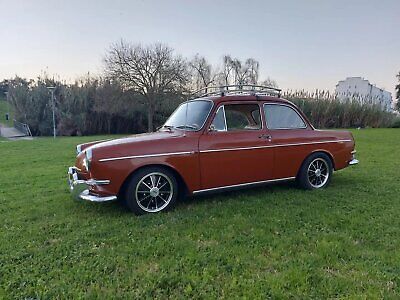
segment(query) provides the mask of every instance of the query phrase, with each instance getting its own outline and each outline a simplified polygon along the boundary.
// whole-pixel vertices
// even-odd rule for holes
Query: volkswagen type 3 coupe
[[[139,214],[160,212],[172,208],[180,196],[290,180],[296,180],[300,187],[310,190],[324,188],[329,184],[334,170],[339,170],[358,163],[355,157],[355,144],[352,134],[346,131],[320,130],[315,129],[302,112],[292,103],[282,98],[278,89],[258,86],[227,86],[207,89],[209,91],[181,104],[157,132],[135,135],[112,140],[99,141],[78,145],[75,166],[68,169],[70,190],[80,199],[97,202],[109,201],[119,199],[125,202],[134,213]]]

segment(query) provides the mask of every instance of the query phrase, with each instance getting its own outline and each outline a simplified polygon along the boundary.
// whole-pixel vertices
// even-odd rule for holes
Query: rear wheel
[[[323,188],[329,184],[333,171],[333,165],[331,160],[329,156],[324,153],[315,153],[311,155],[304,161],[299,173],[297,180],[300,186],[305,189],[318,189]]]
[[[149,213],[155,213],[168,210],[173,207],[176,202],[178,194],[178,186],[177,181],[173,173],[167,169],[160,167],[150,167],[138,171],[131,179],[125,192],[125,200],[131,211],[138,215]]]

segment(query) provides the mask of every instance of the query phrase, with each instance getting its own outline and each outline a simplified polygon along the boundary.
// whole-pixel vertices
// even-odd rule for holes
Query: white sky
[[[189,58],[198,53],[206,57],[213,63],[220,63],[223,53],[243,59],[250,57],[257,59],[261,65],[261,78],[270,77],[276,80],[282,89],[328,89],[333,90],[337,81],[349,76],[361,76],[394,94],[395,76],[400,70],[400,0],[360,1],[349,0],[323,1],[318,0],[288,1],[207,1],[174,0],[162,1],[129,1],[115,0],[111,1],[57,0],[0,0],[2,11],[0,22],[1,43],[0,52],[0,80],[18,75],[24,77],[36,77],[43,71],[69,81],[88,72],[99,73],[102,69],[102,57],[110,44],[121,39],[135,43],[163,42],[174,48],[177,53]]]

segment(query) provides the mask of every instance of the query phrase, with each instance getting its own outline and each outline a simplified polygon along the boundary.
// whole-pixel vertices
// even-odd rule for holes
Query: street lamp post
[[[7,120],[9,123],[10,112],[10,108],[9,97],[9,93],[7,90],[5,93],[6,97],[7,107],[6,122]]]
[[[54,86],[50,86],[46,88],[49,90],[50,90],[51,94],[52,106],[52,110],[53,126],[53,137],[56,138],[56,133],[55,116],[55,104],[54,95],[54,91],[56,87]]]

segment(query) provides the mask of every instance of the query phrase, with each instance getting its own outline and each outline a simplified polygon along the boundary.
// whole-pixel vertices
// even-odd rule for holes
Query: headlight
[[[85,151],[85,157],[83,162],[85,167],[88,172],[90,171],[91,164],[92,158],[92,151],[93,150],[89,149]]]
[[[76,154],[79,155],[82,151],[82,145],[80,144],[76,146]]]

